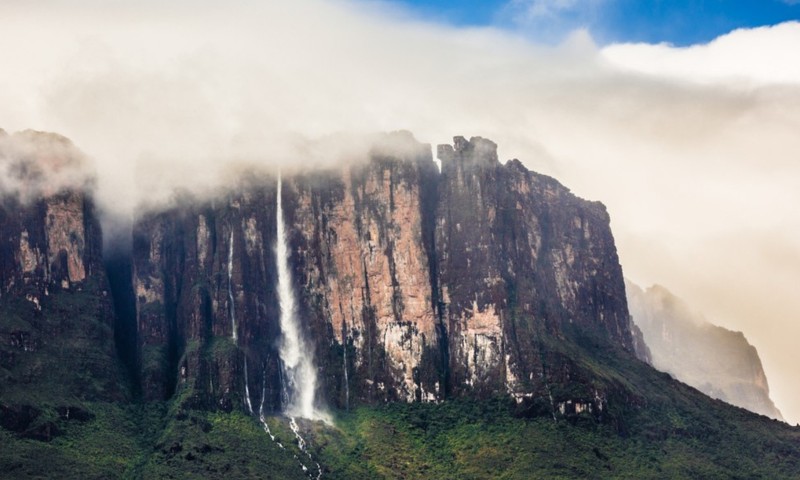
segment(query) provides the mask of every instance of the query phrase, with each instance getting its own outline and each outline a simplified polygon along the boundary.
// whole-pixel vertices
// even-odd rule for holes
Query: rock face
[[[626,286],[631,315],[641,331],[652,356],[649,362],[656,368],[670,374],[710,396],[772,418],[782,419],[781,414],[769,397],[769,388],[758,353],[741,332],[735,332],[710,324],[664,287],[656,285],[645,291],[631,282],[626,282]]]
[[[582,200],[551,178],[528,171],[518,160],[499,164],[495,144],[485,139],[455,137],[453,145],[439,145],[440,172],[428,147],[399,132],[375,142],[367,159],[335,168],[284,175],[282,201],[290,254],[289,262],[303,333],[317,369],[317,402],[341,408],[394,401],[433,402],[457,396],[511,396],[521,404],[546,415],[602,414],[609,393],[560,346],[563,340],[634,351],[622,274],[604,206]],[[0,326],[3,385],[19,385],[18,392],[36,391],[46,397],[68,384],[65,398],[114,399],[123,395],[121,368],[125,363],[145,400],[176,399],[183,408],[279,411],[287,402],[278,347],[281,333],[275,246],[277,176],[253,171],[226,192],[207,198],[180,197],[168,208],[143,213],[134,221],[130,253],[103,264],[101,236],[80,154],[64,137],[26,132],[13,141],[0,133],[3,201],[0,211],[0,305],[6,317]],[[7,412],[28,411],[25,403],[8,405]]]
[[[140,218],[134,229],[133,250],[133,288],[136,300],[136,314],[143,392],[147,399],[165,399],[173,394],[177,385],[186,385],[192,405],[230,409],[235,405],[246,405],[245,390],[259,396],[263,390],[268,407],[277,405],[280,366],[275,342],[279,334],[279,310],[276,289],[275,257],[272,248],[275,236],[274,184],[263,188],[260,181],[258,186],[241,185],[235,194],[210,202],[185,202],[170,211],[150,214]],[[255,405],[261,398],[252,398],[251,405]]]
[[[630,352],[634,351],[622,274],[604,205],[579,199],[552,178],[530,172],[518,161],[499,164],[494,143],[484,139],[455,137],[454,145],[439,146],[440,174],[428,148],[405,134],[392,134],[386,142],[403,148],[374,147],[369,160],[338,168],[284,176],[282,200],[290,244],[294,289],[299,300],[299,312],[318,370],[320,401],[346,409],[350,404],[392,401],[436,401],[455,395],[511,395],[520,402],[544,400],[550,410],[602,409],[603,393],[585,384],[578,397],[554,394],[550,383],[566,384],[580,376],[566,358],[544,344],[568,336],[590,337]],[[176,391],[194,404],[224,408],[281,408],[280,360],[276,348],[279,326],[274,245],[276,236],[276,177],[254,174],[228,194],[209,200],[184,199],[171,209],[144,215],[134,225],[133,274],[143,387],[147,399],[167,398]]]
[[[448,332],[450,359],[450,387],[454,393],[472,389],[509,392],[518,398],[531,394],[543,376],[542,350],[536,339],[543,331],[557,337],[573,328],[595,332],[627,350],[632,350],[626,301],[620,289],[623,281],[606,210],[603,205],[578,199],[554,179],[530,172],[518,161],[512,160],[502,167],[497,161],[496,146],[488,140],[456,138],[454,146],[440,146],[438,155],[442,161],[436,222],[437,282],[441,314]]]
[[[35,132],[24,133],[0,139],[0,169],[5,172],[3,189],[0,193],[0,367],[3,388],[0,401],[29,402],[37,395],[52,403],[63,399],[120,399],[123,395],[113,334],[114,316],[103,265],[101,232],[91,197],[82,182],[69,188],[53,188],[60,183],[53,176],[78,178],[81,167],[75,148],[63,137]]]

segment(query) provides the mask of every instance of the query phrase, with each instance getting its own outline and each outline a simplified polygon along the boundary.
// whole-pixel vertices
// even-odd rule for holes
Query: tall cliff
[[[694,312],[682,301],[662,286],[656,285],[645,290],[626,280],[626,286],[630,310],[633,320],[641,330],[651,354],[651,365],[670,374],[710,396],[772,418],[782,419],[781,414],[769,396],[769,387],[758,353],[741,332],[734,332],[711,324]]]
[[[137,216],[130,240],[105,253],[92,197],[92,177],[82,154],[61,136],[31,132],[7,136],[0,131],[0,445],[0,473],[12,478],[319,478],[471,478],[590,477],[677,478],[756,476],[796,479],[800,430],[709,398],[635,358],[648,352],[642,332],[630,323],[623,279],[604,206],[579,199],[553,179],[528,171],[517,160],[499,164],[494,143],[479,137],[438,147],[441,172],[431,158],[431,149],[406,134],[392,134],[375,143],[367,159],[321,170],[274,173],[251,171],[226,190],[202,197],[179,194],[172,204]],[[314,383],[296,380],[308,370],[289,366],[288,304],[295,304],[307,357],[315,359],[317,404],[311,417],[335,418],[336,426],[285,417],[294,410],[292,386]]]
[[[283,182],[284,219],[288,227],[294,288],[299,298],[299,313],[318,368],[320,401],[339,407],[387,401],[435,401],[454,396],[513,395],[519,402],[552,400],[551,382],[561,385],[576,380],[575,366],[544,344],[550,339],[588,335],[625,350],[633,351],[622,274],[604,206],[577,198],[555,180],[529,171],[517,160],[500,165],[493,142],[479,138],[455,138],[454,145],[439,146],[440,173],[428,148],[406,134],[394,134],[373,148],[369,160],[333,169],[287,175]],[[202,200],[186,198],[167,210],[145,214],[134,225],[133,270],[144,392],[149,399],[166,398],[177,388],[195,403],[210,406],[254,408],[262,402],[270,409],[281,408],[280,359],[276,351],[279,311],[275,288],[276,178],[253,173],[227,195]],[[602,396],[587,385],[579,396],[601,408]]]
[[[28,131],[11,136],[0,135],[0,170],[4,172],[0,201],[0,367],[0,423],[35,437],[51,437],[53,422],[41,421],[39,410],[30,406],[44,402],[54,407],[68,408],[83,400],[117,400],[125,398],[127,389],[118,365],[114,339],[114,316],[102,259],[102,237],[92,199],[84,183],[80,153],[64,138],[57,135]],[[66,178],[73,184],[62,183]]]

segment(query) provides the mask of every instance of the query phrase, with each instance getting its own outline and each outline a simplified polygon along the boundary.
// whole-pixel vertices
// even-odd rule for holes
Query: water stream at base
[[[293,456],[300,466],[304,473],[312,479],[321,480],[322,476],[322,470],[320,464],[314,461],[310,453],[307,448],[307,443],[300,434],[298,426],[294,417],[288,417],[290,427],[297,441],[297,445],[301,452],[305,454],[317,467],[316,477],[303,462],[297,454],[293,454]],[[275,444],[284,451],[286,448],[282,443],[278,441],[276,436],[272,432],[266,419],[264,411],[264,403],[266,387],[266,371],[262,371],[262,385],[261,400],[259,406],[259,420],[264,430]]]

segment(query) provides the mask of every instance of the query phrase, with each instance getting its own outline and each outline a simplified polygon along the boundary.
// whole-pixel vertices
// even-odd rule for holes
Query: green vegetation
[[[516,406],[503,398],[484,401],[459,400],[440,404],[394,404],[337,413],[335,425],[300,423],[313,456],[323,467],[323,479],[415,478],[420,479],[643,478],[796,478],[800,469],[800,431],[726,406],[709,413],[644,409],[631,420],[635,428],[625,436],[606,425],[572,419],[526,418],[517,416]],[[95,417],[88,421],[58,420],[62,433],[49,442],[20,438],[0,428],[0,472],[11,478],[304,478],[299,462],[315,468],[296,447],[286,419],[278,417],[268,419],[275,442],[264,432],[256,419],[237,412],[174,411],[169,404],[129,405],[94,403],[87,405]]]
[[[547,393],[519,405],[509,398],[457,399],[439,404],[392,404],[359,407],[334,413],[335,426],[300,421],[313,461],[298,449],[286,418],[272,417],[267,420],[275,442],[264,431],[258,420],[235,409],[230,413],[202,410],[189,398],[201,393],[189,382],[179,387],[171,402],[138,403],[125,394],[126,385],[111,351],[98,346],[110,345],[112,334],[102,319],[103,306],[98,296],[83,292],[62,292],[43,299],[49,315],[41,315],[30,300],[7,298],[0,304],[2,337],[15,340],[0,347],[0,478],[150,479],[155,478],[250,478],[305,479],[300,462],[314,471],[319,461],[325,479],[375,479],[686,478],[800,478],[800,429],[715,401],[612,348],[597,337],[574,331],[569,339],[542,337],[547,363],[569,372],[567,380],[552,381]],[[187,358],[201,357],[213,365],[234,360],[238,351],[228,338],[218,338],[203,349],[191,341],[186,347]],[[559,414],[557,405],[568,400],[590,402],[599,391],[604,398],[602,411]],[[146,351],[145,358],[163,353]]]
[[[500,399],[486,402],[454,401],[439,405],[397,404],[380,407],[363,407],[337,417],[336,426],[304,425],[314,458],[324,466],[324,478],[712,478],[795,478],[800,470],[800,434],[797,430],[757,417],[746,423],[729,407],[731,417],[685,418],[674,412],[663,416],[650,412],[640,414],[636,432],[624,437],[605,425],[546,418],[517,418],[513,406]],[[87,406],[94,416],[90,421],[57,420],[61,433],[49,442],[22,438],[0,429],[0,472],[18,478],[304,478],[294,454],[302,456],[292,445],[292,435],[282,418],[270,418],[271,429],[287,449],[279,449],[253,418],[238,413],[184,412],[170,415],[165,404],[140,406],[94,403]]]
[[[0,399],[5,402],[33,405],[48,403],[71,404],[101,399],[112,400],[125,400],[129,388],[114,351],[111,310],[108,301],[100,294],[97,286],[87,281],[82,290],[52,292],[44,296],[36,289],[31,287],[14,296],[5,296],[0,304],[0,339]]]
[[[481,402],[458,400],[438,405],[420,404],[396,404],[373,408],[361,408],[338,417],[335,429],[315,432],[313,440],[320,461],[327,469],[326,478],[346,479],[363,478],[457,478],[461,479],[602,478],[660,479],[665,478],[797,478],[800,474],[800,430],[705,399],[687,389],[678,394],[689,403],[694,396],[695,404],[663,405],[643,408],[629,417],[629,433],[621,434],[609,425],[594,423],[581,416],[556,421],[547,417],[520,418],[514,404],[502,399]]]

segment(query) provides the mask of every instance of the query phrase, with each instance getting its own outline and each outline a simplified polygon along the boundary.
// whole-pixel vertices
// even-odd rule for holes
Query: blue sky
[[[800,20],[800,0],[482,0],[463,1],[455,0],[396,0],[402,5],[424,18],[460,26],[494,26],[515,30],[535,40],[552,43],[562,40],[567,33],[577,28],[587,28],[598,43],[628,42],[669,43],[680,46],[706,42],[737,28],[771,25],[792,20]]]

